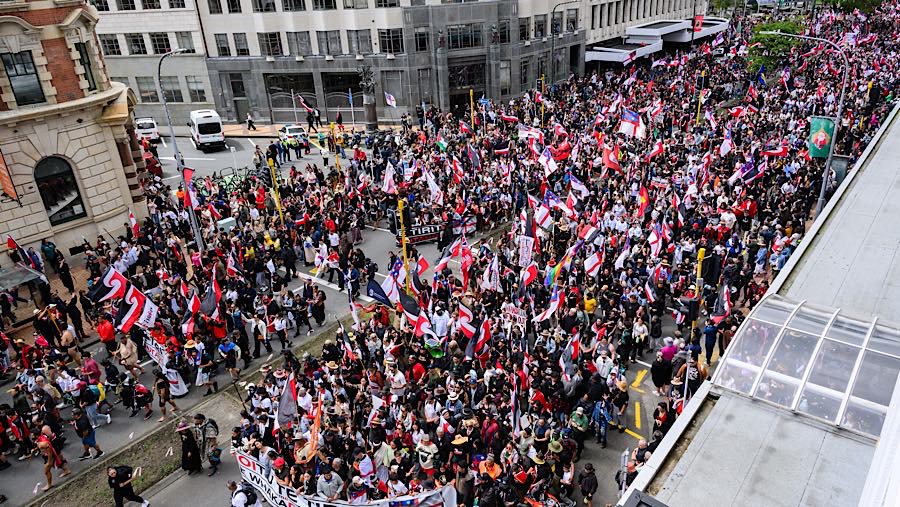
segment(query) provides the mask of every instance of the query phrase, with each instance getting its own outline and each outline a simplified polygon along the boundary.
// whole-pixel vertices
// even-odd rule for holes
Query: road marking
[[[638,371],[636,375],[635,380],[632,382],[631,387],[636,388],[640,387],[641,384],[648,371],[648,370],[644,369],[639,371]]]
[[[178,179],[182,177],[179,175],[174,175],[176,176],[165,177],[167,178],[162,178],[162,182],[163,181]]]
[[[300,278],[306,280],[311,280],[315,283],[324,287],[326,287],[336,291],[341,292],[340,288],[336,284],[330,283],[321,279],[317,277],[311,276],[305,273],[298,273]],[[364,302],[369,303],[375,302],[375,300],[361,293],[358,299]],[[295,289],[295,293],[302,288],[300,287]]]
[[[167,145],[163,136],[160,136],[160,140],[162,145],[165,147],[167,147]]]
[[[652,367],[652,365],[642,360],[638,359],[634,361],[637,363],[648,368],[650,368]]]
[[[640,430],[641,428],[641,406],[640,402],[635,402],[635,425],[636,429]]]
[[[183,160],[188,161],[214,161],[218,159],[212,158],[207,158],[203,157],[195,158],[183,157]],[[165,160],[174,161],[174,157],[160,157],[161,160]]]
[[[629,435],[638,440],[644,440],[645,438],[641,435],[627,428],[626,427],[625,432],[625,433]]]
[[[132,432],[129,434],[129,438],[130,440],[133,439],[134,435],[134,432]]]
[[[170,446],[167,451],[165,455],[165,457],[168,457],[173,456],[173,447]]]
[[[33,495],[36,495],[38,491],[38,489],[41,484],[40,482],[37,482],[33,490]]]
[[[391,233],[392,232],[388,229],[377,227],[373,227],[373,229],[379,231],[387,233]]]

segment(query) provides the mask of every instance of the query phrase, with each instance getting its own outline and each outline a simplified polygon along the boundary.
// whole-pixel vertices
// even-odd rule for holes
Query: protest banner
[[[188,388],[177,370],[171,369],[165,367],[167,356],[165,346],[158,343],[148,335],[144,334],[144,347],[149,356],[156,362],[169,381],[170,387],[170,394],[176,398],[184,396],[188,393]]]
[[[534,242],[534,238],[522,235],[518,237],[519,254],[518,255],[518,265],[521,267],[526,267],[531,264],[533,256]]]
[[[352,506],[375,507],[413,506],[420,507],[456,507],[456,489],[451,486],[445,486],[440,489],[426,492],[415,495],[410,495],[389,499],[379,500],[362,504],[353,504],[343,501],[330,502],[322,498],[298,494],[293,488],[279,484],[271,471],[266,475],[264,467],[255,458],[239,450],[234,453],[241,472],[242,480],[256,489],[260,496],[274,507],[348,507]]]

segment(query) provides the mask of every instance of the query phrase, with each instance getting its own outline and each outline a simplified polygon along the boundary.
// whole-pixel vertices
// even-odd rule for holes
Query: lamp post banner
[[[360,504],[341,501],[331,502],[321,498],[299,494],[292,488],[281,485],[275,479],[271,469],[266,476],[265,468],[259,462],[249,455],[239,450],[234,452],[241,471],[242,480],[251,485],[274,507],[360,507],[397,507],[404,506],[427,507],[456,507],[456,489],[452,486],[445,486],[439,489],[409,496],[405,496]]]
[[[810,118],[810,135],[808,145],[809,153],[811,157],[820,158],[827,158],[830,151],[830,148],[833,138],[835,123],[833,119],[828,117],[823,117],[815,116]]]

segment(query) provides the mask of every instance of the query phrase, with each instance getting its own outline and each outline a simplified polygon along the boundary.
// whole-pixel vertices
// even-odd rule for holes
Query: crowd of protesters
[[[149,217],[126,227],[123,236],[84,243],[89,286],[77,293],[69,275],[66,297],[47,289],[45,309],[37,311],[33,343],[3,337],[3,366],[17,375],[10,399],[0,407],[0,448],[21,460],[43,455],[48,489],[54,468],[70,473],[61,449],[70,425],[83,443],[83,460],[103,455],[94,431],[114,414],[179,417],[174,391],[179,381],[210,394],[240,378],[253,360],[278,349],[283,353],[258,385],[249,385],[241,425],[231,429],[231,447],[251,454],[283,485],[305,494],[360,504],[454,485],[459,504],[492,507],[546,497],[591,499],[601,479],[627,485],[640,470],[741,323],[742,309],[756,303],[802,238],[821,187],[822,160],[809,157],[809,116],[835,114],[841,74],[827,48],[801,43],[773,69],[751,67],[749,57],[767,49],[751,46],[752,24],[745,21],[715,40],[649,61],[569,79],[506,104],[480,104],[474,118],[420,108],[419,125],[375,139],[370,151],[346,137],[320,149],[338,154],[322,168],[274,142],[255,156],[259,166],[279,169],[273,188],[254,176],[232,189],[210,177],[173,190],[158,179],[145,182]],[[807,29],[844,45],[851,61],[849,86],[835,151],[858,158],[891,108],[900,74],[895,33],[899,7],[892,1],[868,16],[824,11]],[[650,377],[659,397],[650,440],[640,440],[624,470],[596,470],[591,463],[578,463],[588,440],[606,447],[608,430],[625,432],[629,415],[629,366],[651,360]],[[398,255],[361,250],[366,226],[381,226],[404,200],[409,225],[439,224],[441,259],[426,259],[411,247],[406,266]],[[294,357],[290,348],[326,322],[326,294],[312,278],[296,284],[304,266],[346,291],[356,324],[327,341],[320,356]],[[226,438],[214,423],[199,414],[179,423],[183,469],[199,473],[205,460],[215,474]],[[101,299],[109,272],[119,273],[159,309],[150,326],[128,325],[119,298]],[[63,255],[54,248],[19,260],[68,272]],[[108,353],[99,362],[81,346],[92,326]],[[147,376],[145,340],[152,340],[165,354]],[[481,243],[465,235],[469,218],[475,231],[502,230]],[[363,308],[352,301],[367,286],[380,302]],[[233,504],[240,507],[256,494],[232,484]],[[194,208],[204,248],[197,246],[186,206]],[[701,286],[697,287],[697,253],[705,250]],[[2,313],[22,298],[0,294]],[[383,261],[387,279],[374,279],[374,264]]]

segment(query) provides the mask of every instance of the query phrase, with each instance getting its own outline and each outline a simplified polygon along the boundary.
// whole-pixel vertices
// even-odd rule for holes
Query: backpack
[[[258,502],[258,497],[255,489],[248,485],[242,485],[241,492],[245,494],[247,501],[246,499],[245,507],[252,507]]]
[[[215,435],[218,436],[219,434],[219,428],[216,421],[214,419],[208,418],[206,424],[212,427],[215,431]]]

